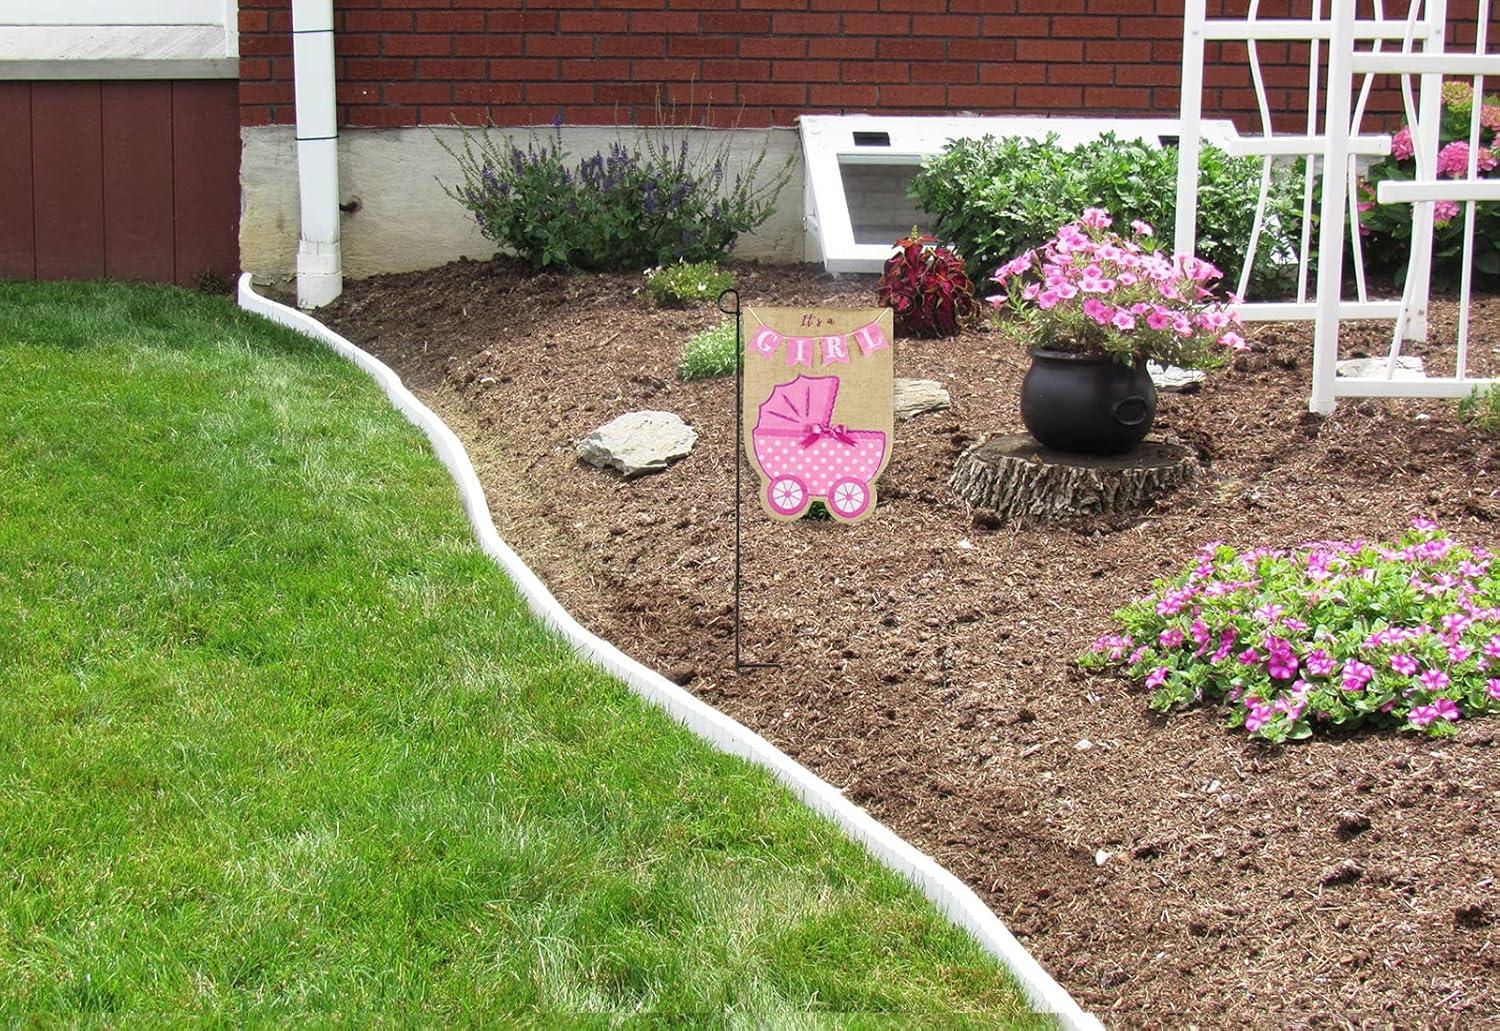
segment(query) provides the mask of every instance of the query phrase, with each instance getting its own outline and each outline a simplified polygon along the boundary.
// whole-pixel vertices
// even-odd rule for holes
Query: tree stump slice
[[[1080,517],[1133,511],[1192,481],[1199,468],[1194,454],[1181,444],[1151,436],[1129,454],[1113,456],[1082,455],[1048,450],[1028,434],[1007,434],[985,440],[960,455],[949,481],[953,490],[971,505],[994,511],[1001,520],[1060,521]]]

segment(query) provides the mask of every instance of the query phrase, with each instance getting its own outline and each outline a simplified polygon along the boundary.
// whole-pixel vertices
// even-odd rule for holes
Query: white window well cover
[[[925,158],[936,155],[952,140],[987,136],[1043,138],[1056,133],[1060,146],[1071,147],[1111,132],[1123,138],[1136,138],[1158,146],[1174,143],[1179,133],[1178,119],[1116,119],[1019,116],[895,117],[873,115],[808,115],[798,119],[805,164],[805,203],[810,259],[819,261],[831,272],[880,272],[896,238],[928,220],[905,195],[905,188]],[[1238,135],[1229,121],[1210,121],[1201,123],[1202,137],[1232,152]]]

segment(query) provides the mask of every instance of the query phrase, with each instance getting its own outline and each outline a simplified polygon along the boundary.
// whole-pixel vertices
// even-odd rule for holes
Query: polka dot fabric
[[[833,484],[841,479],[853,479],[865,484],[873,480],[881,465],[886,445],[886,435],[882,431],[845,431],[854,444],[845,443],[829,433],[804,448],[804,434],[786,435],[769,431],[755,431],[752,435],[754,453],[763,473],[769,481],[788,474],[798,477],[805,485],[810,497],[826,499]]]

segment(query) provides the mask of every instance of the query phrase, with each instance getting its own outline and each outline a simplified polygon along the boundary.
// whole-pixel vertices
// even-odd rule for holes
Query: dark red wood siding
[[[0,82],[0,179],[0,277],[50,279],[103,277],[194,285],[207,273],[230,280],[238,270],[239,164],[238,83],[233,81]]]

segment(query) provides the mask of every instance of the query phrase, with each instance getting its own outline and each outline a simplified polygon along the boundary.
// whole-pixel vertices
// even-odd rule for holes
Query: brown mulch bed
[[[1157,426],[1198,449],[1210,475],[1137,517],[1058,527],[999,527],[953,498],[945,482],[958,452],[984,434],[1019,430],[1017,395],[1027,358],[983,327],[954,340],[899,342],[896,375],[940,379],[954,394],[953,409],[900,423],[875,517],[853,528],[824,521],[775,524],[745,497],[745,657],[780,662],[781,669],[735,673],[732,665],[733,379],[681,384],[674,371],[682,342],[717,314],[648,310],[636,276],[531,276],[508,264],[462,262],[436,270],[356,281],[324,319],[387,362],[466,440],[503,534],[584,623],[764,735],[966,880],[1080,1002],[1115,1026],[1500,1026],[1500,869],[1500,721],[1476,722],[1447,742],[1381,732],[1272,748],[1227,729],[1210,709],[1162,718],[1131,685],[1078,672],[1073,658],[1110,625],[1110,612],[1182,566],[1194,545],[1216,537],[1244,547],[1401,532],[1415,513],[1431,514],[1464,542],[1500,549],[1500,446],[1462,423],[1448,402],[1345,401],[1327,421],[1306,414],[1311,339],[1307,327],[1258,328],[1257,351],[1211,377],[1200,394],[1162,397]],[[701,434],[694,454],[665,473],[628,483],[577,463],[573,442],[612,417],[641,407],[676,411]],[[742,268],[745,303],[869,307],[871,280],[800,268]],[[1500,299],[1476,304],[1472,372],[1500,369]],[[1384,352],[1384,328],[1351,334],[1346,351]],[[1451,327],[1453,305],[1438,302],[1435,323]]]

